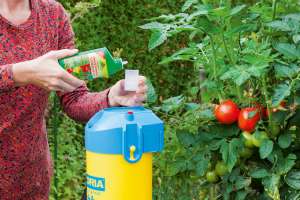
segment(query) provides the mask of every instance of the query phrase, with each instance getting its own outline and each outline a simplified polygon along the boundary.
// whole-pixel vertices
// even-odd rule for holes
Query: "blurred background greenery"
[[[173,49],[177,49],[185,44],[185,37],[174,38],[168,42],[169,44],[149,52],[147,46],[149,37],[149,33],[137,27],[148,22],[145,20],[163,14],[175,13],[179,12],[184,0],[129,0],[125,1],[121,0],[103,0],[100,4],[98,0],[59,0],[71,15],[72,23],[76,37],[76,42],[77,46],[81,51],[103,47],[105,46],[117,56],[129,61],[128,68],[139,69],[141,74],[143,74],[151,79],[159,95],[159,101],[158,103],[169,97],[181,94],[190,87],[189,83],[182,80],[193,80],[192,76],[196,76],[189,64],[180,64],[158,65],[163,55],[170,55]],[[48,123],[49,141],[53,156],[54,150],[54,134],[58,131],[58,157],[57,166],[58,188],[56,189],[52,183],[51,200],[55,199],[53,194],[57,191],[58,199],[71,200],[80,199],[84,189],[85,173],[85,156],[83,130],[84,125],[78,124],[64,115],[61,111],[55,108],[53,95],[50,99],[50,107]],[[124,77],[124,73],[121,72],[110,80],[96,80],[89,83],[89,88],[93,91],[100,91],[110,86],[118,80]],[[155,191],[160,191],[159,186],[160,179],[155,178]],[[172,182],[172,178],[168,180]]]

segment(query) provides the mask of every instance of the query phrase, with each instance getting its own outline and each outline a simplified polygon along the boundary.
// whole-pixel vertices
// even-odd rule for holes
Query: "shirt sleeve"
[[[77,121],[81,122],[85,122],[89,120],[96,112],[109,106],[108,101],[108,97],[109,89],[99,92],[91,93],[85,85],[78,88],[74,91],[69,93],[65,93],[57,92],[58,96],[60,97],[60,101],[63,108],[67,115]],[[75,47],[74,40],[74,33],[68,15],[64,9],[61,4],[58,4],[58,12],[59,12],[58,16],[59,21],[58,22],[58,35],[59,49],[73,48]]]
[[[0,94],[4,92],[7,92],[15,88],[15,84],[13,79],[12,66],[13,65],[3,65],[5,66],[0,66]]]

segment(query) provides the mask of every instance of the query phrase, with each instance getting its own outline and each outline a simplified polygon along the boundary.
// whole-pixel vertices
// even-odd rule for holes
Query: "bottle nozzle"
[[[124,65],[127,65],[128,63],[128,61],[122,61],[123,66]]]

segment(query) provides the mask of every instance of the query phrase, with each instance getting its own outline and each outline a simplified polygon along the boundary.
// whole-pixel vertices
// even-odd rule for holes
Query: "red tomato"
[[[260,112],[259,108],[255,107],[250,107],[246,108],[243,108],[240,113],[239,115],[238,122],[239,128],[244,131],[250,132],[254,131],[257,123],[260,119]],[[251,117],[251,113],[253,112],[257,112],[254,114],[255,115]]]
[[[230,100],[227,100],[221,103],[221,104],[216,106],[215,109],[214,113],[216,118],[220,123],[225,124],[231,124],[237,121],[238,119],[239,113],[240,111],[238,107],[234,102]]]

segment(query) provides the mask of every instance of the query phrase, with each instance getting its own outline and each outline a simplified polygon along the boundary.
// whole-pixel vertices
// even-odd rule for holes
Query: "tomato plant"
[[[171,147],[157,159],[171,158],[172,162],[159,165],[163,170],[159,173],[161,178],[164,173],[171,176],[182,175],[184,183],[191,183],[187,177],[192,173],[196,180],[201,182],[201,187],[210,187],[209,199],[295,199],[299,198],[300,182],[300,177],[296,176],[300,171],[300,166],[295,164],[300,155],[300,137],[299,133],[300,107],[300,11],[299,2],[292,0],[276,1],[209,1],[187,0],[182,8],[182,12],[177,14],[167,14],[151,19],[152,21],[140,27],[152,31],[149,43],[149,49],[153,50],[172,37],[188,36],[189,42],[172,55],[162,59],[160,65],[170,65],[171,62],[182,63],[190,62],[194,65],[194,69],[186,68],[201,75],[200,79],[187,81],[197,93],[185,93],[178,97],[174,97],[162,102],[161,106],[154,108],[169,124],[170,132],[167,137],[173,138]],[[233,123],[235,118],[222,118],[218,111],[224,99],[231,99],[241,109],[238,123]],[[221,160],[226,166],[229,172],[219,177],[219,181],[215,179],[216,172],[209,167],[209,163],[215,167]],[[282,101],[287,101],[286,105],[280,105]],[[204,181],[211,175],[209,183]],[[214,104],[220,104],[215,111]],[[191,199],[197,198],[190,193]],[[264,113],[268,113],[268,117],[263,117]]]

